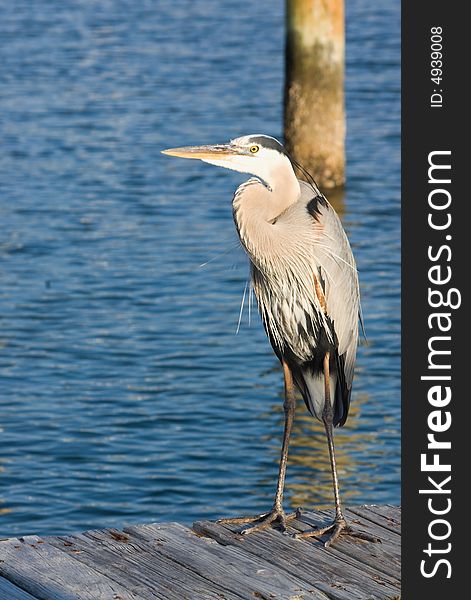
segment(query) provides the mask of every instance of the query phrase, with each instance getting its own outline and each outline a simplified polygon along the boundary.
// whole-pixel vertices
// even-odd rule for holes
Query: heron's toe
[[[375,543],[381,543],[381,540],[362,531],[356,531],[348,524],[344,518],[338,518],[331,524],[327,526],[296,533],[293,537],[300,539],[313,537],[320,538],[326,536],[328,536],[324,543],[325,547],[329,547],[337,541],[341,535],[347,535],[351,537]]]

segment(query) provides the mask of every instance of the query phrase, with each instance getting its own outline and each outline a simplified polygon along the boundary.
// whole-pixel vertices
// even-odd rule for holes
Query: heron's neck
[[[275,169],[273,173],[270,173],[267,183],[269,187],[269,201],[264,203],[267,213],[267,221],[271,222],[292,204],[298,201],[300,194],[300,186],[294,172],[288,159],[286,159],[286,164],[281,168]]]
[[[300,185],[290,165],[289,170],[285,169],[270,174],[266,181],[268,188],[259,181],[252,179],[240,186],[235,195],[233,203],[234,220],[242,243],[255,263],[264,262],[264,257],[268,259],[270,254],[276,253],[277,246],[281,243],[279,233],[275,227],[277,217],[290,206],[298,201],[300,196]]]

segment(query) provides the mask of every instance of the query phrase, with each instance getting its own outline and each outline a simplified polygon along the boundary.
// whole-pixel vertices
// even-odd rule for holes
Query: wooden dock
[[[328,549],[317,539],[300,540],[274,530],[260,532],[247,536],[237,534],[238,527],[218,524],[207,521],[196,522],[191,529],[176,523],[127,526],[122,532],[114,529],[96,530],[74,535],[51,537],[28,536],[0,541],[0,600],[271,600],[391,600],[400,598],[400,507],[370,505],[349,508],[344,512],[352,525],[381,539],[381,543],[372,543],[345,537]],[[309,511],[293,522],[288,532],[302,531],[312,526],[325,524],[333,516],[330,511]]]

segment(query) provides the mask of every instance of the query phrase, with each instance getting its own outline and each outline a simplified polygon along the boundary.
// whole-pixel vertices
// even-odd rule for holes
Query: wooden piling
[[[298,162],[311,172],[321,188],[326,189],[341,186],[345,183],[345,123],[344,100],[344,57],[345,37],[343,0],[286,0],[286,55],[284,132],[287,149]]]

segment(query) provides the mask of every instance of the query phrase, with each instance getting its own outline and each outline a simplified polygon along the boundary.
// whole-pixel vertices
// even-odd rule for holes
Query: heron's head
[[[184,158],[197,159],[214,165],[257,176],[269,186],[274,187],[275,182],[282,175],[291,177],[294,173],[291,162],[282,144],[272,137],[264,135],[249,135],[234,139],[226,144],[174,148],[161,151],[165,154]]]

